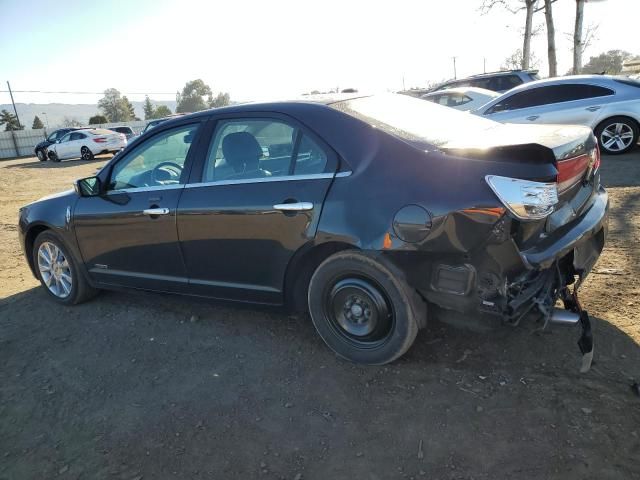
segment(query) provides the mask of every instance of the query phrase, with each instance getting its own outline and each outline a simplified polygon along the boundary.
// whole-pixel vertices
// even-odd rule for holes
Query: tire
[[[60,160],[56,153],[51,151],[48,152],[48,157],[50,161],[58,163]]]
[[[48,295],[57,302],[66,305],[74,305],[88,300],[96,295],[98,291],[90,286],[79,269],[79,265],[59,237],[50,231],[44,231],[38,235],[35,241],[32,253],[33,262],[37,276]]]
[[[81,149],[81,159],[86,161],[90,161],[94,159],[94,155],[88,147],[84,146]]]
[[[426,318],[425,304],[406,283],[401,273],[362,253],[350,250],[336,253],[328,258],[316,269],[309,284],[308,297],[309,308],[314,326],[327,345],[339,356],[356,363],[378,365],[389,363],[403,355],[413,343],[420,326]]]
[[[42,161],[47,161],[47,154],[45,150],[43,149],[40,149],[36,150],[36,155],[39,161],[44,162]]]
[[[637,123],[629,117],[617,116],[605,120],[598,125],[595,130],[595,134],[602,152],[609,155],[616,155],[626,153],[635,147],[638,141],[640,130]]]

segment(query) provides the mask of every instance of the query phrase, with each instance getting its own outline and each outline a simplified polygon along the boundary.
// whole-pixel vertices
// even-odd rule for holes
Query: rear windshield
[[[616,78],[615,81],[619,83],[638,88],[640,88],[640,81],[635,80],[630,78]]]
[[[88,132],[94,135],[106,135],[113,134],[113,132],[112,130],[104,129],[93,129]]]
[[[363,97],[335,103],[329,106],[359,119],[386,132],[411,142],[426,143],[437,146],[465,137],[478,135],[499,125],[498,123],[469,113],[438,105],[434,103],[404,95],[392,94],[383,94],[367,97]]]

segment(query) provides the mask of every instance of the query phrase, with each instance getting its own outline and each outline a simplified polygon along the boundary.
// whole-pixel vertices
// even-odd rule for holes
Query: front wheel
[[[48,157],[50,161],[55,162],[60,162],[60,160],[58,156],[55,152],[51,151],[48,152]]]
[[[612,117],[602,122],[594,131],[601,149],[605,154],[615,155],[625,153],[631,150],[637,144],[639,135],[639,128],[635,121],[626,117]]]
[[[403,355],[411,346],[426,315],[424,303],[406,283],[402,276],[377,260],[356,251],[347,251],[334,254],[320,265],[311,278],[308,293],[309,308],[314,326],[327,345],[340,356],[356,363],[379,365],[389,363]]]
[[[98,292],[90,286],[80,271],[77,264],[62,241],[53,233],[46,231],[39,234],[35,240],[32,255],[35,268],[39,280],[49,295],[57,302],[67,305],[71,305],[83,302],[94,296]]]
[[[94,155],[93,154],[89,148],[85,146],[84,145],[81,149],[81,159],[87,161],[93,160],[94,159]]]

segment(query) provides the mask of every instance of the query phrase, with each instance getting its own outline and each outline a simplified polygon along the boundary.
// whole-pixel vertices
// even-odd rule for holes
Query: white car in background
[[[626,77],[599,75],[581,75],[546,79],[532,82],[516,87],[474,111],[474,114],[502,123],[583,125],[592,128],[602,151],[608,154],[620,154],[629,151],[637,144],[640,133],[640,82]]]
[[[124,134],[105,129],[84,129],[73,131],[68,133],[48,147],[48,157],[50,161],[57,162],[64,159],[75,158],[80,158],[84,160],[92,160],[95,155],[106,153],[117,153],[127,145],[127,140]]]
[[[420,98],[442,105],[465,111],[474,110],[494,99],[500,96],[500,93],[486,89],[474,87],[459,87],[436,91],[422,95]]]

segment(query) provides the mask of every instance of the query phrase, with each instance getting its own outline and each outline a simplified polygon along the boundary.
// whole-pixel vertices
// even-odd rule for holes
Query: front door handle
[[[170,212],[169,208],[151,208],[143,210],[143,214],[146,215],[153,216],[162,215],[166,215]]]
[[[602,107],[600,106],[591,106],[586,108],[587,111],[594,112],[600,109]]]
[[[525,119],[529,121],[534,121],[538,119],[539,117],[539,115],[532,115],[534,116],[530,116]]]
[[[296,202],[294,203],[288,203],[276,204],[272,207],[277,210],[292,212],[293,211],[307,211],[313,209],[313,202]]]

